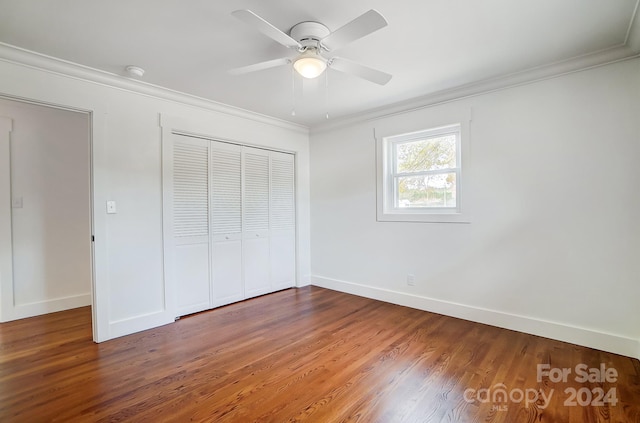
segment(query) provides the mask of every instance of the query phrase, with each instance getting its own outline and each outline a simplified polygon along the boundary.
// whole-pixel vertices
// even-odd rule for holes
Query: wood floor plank
[[[508,422],[640,422],[640,361],[627,357],[314,287],[287,290],[183,318],[173,324],[98,344],[91,342],[91,309],[83,308],[0,324],[0,422],[184,422]],[[603,364],[619,371],[617,382],[577,382],[573,373],[566,382],[553,382],[547,377],[537,381],[537,365],[574,369],[580,362],[597,369]],[[566,389],[581,390],[584,399],[593,392],[615,390],[618,404],[568,406]],[[506,395],[519,391],[552,396],[548,404],[540,399],[534,404],[494,395],[503,387]]]

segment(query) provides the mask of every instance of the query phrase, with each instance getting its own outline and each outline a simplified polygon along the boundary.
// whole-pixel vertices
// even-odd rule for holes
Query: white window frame
[[[450,123],[412,132],[377,137],[377,217],[377,221],[404,222],[451,223],[470,223],[466,205],[466,174],[468,142],[468,122]],[[398,144],[432,138],[449,134],[456,134],[456,168],[426,171],[414,173],[400,173],[396,171],[395,148]],[[456,207],[396,207],[397,191],[396,179],[400,176],[415,176],[456,172]]]

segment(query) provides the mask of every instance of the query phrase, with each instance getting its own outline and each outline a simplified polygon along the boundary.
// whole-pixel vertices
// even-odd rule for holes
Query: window
[[[460,123],[405,134],[388,136],[381,139],[379,150],[381,173],[379,180],[379,195],[378,220],[420,221],[431,222],[452,222],[461,221],[460,207],[462,182],[461,175],[462,132]]]

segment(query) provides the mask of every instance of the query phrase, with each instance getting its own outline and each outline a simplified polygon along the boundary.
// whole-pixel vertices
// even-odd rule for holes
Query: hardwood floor
[[[90,310],[85,308],[0,324],[0,422],[109,422],[129,421],[282,422],[293,421],[326,422],[640,422],[640,361],[626,357],[314,287],[292,289],[184,318],[173,324],[99,344],[91,341]],[[577,383],[575,367],[583,362],[590,368],[613,368],[619,374],[616,381]],[[553,382],[546,376],[537,382],[537,366],[546,364],[552,368],[571,368],[566,382]],[[616,394],[617,402],[600,406],[578,405],[599,396],[599,388]],[[564,405],[576,388],[576,406]],[[533,400],[537,391],[538,401],[526,404],[519,393]],[[508,400],[502,401],[499,384],[503,384]],[[540,393],[552,398],[545,402]]]

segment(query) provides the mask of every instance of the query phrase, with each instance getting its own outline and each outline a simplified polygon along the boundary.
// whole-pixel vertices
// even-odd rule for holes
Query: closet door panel
[[[288,288],[295,285],[296,256],[295,251],[295,186],[294,155],[283,153],[271,152],[270,213],[270,271],[273,290]]]
[[[222,240],[214,242],[213,247],[214,266],[213,267],[213,287],[214,297],[213,306],[216,307],[242,300],[244,296],[242,281],[242,243],[241,239],[232,239],[230,240]]]
[[[268,151],[248,147],[244,147],[243,152],[243,261],[245,294],[247,298],[263,294],[271,291],[269,272],[269,209],[270,160]]]
[[[249,298],[267,293],[272,291],[269,276],[269,237],[256,237],[255,239],[243,239],[243,257],[245,296]]]
[[[209,237],[209,182],[208,178],[209,168],[209,142],[202,140],[176,135],[174,139],[173,152],[173,238],[175,271],[177,312],[179,316],[208,309],[211,305],[210,296]]]
[[[295,269],[296,271],[295,260],[296,256],[295,251],[295,234],[292,230],[289,234],[281,233],[270,237],[270,269],[273,291],[288,288],[295,286]]]
[[[204,243],[194,243],[178,246],[176,249],[176,269],[179,286],[176,297],[179,315],[181,316],[205,310],[210,308],[209,257],[208,241]]]
[[[213,275],[212,279],[213,301],[215,307],[244,299],[242,271],[242,147],[235,145],[216,142],[211,142],[211,194],[212,248],[212,261]]]

